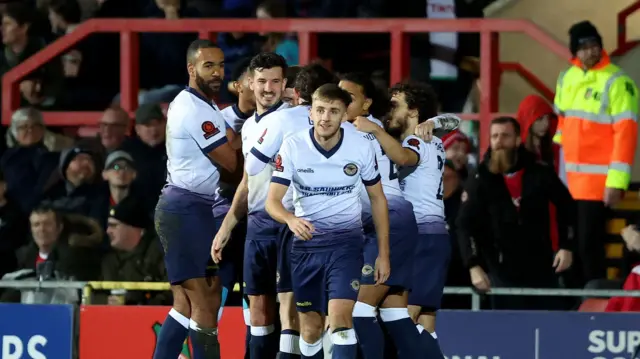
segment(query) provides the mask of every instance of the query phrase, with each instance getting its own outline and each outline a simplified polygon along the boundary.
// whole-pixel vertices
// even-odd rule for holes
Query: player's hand
[[[435,121],[428,120],[418,125],[417,125],[413,133],[424,141],[428,143],[431,142],[433,136],[433,132],[436,126],[435,125]]]
[[[607,207],[613,207],[617,205],[622,199],[624,196],[624,190],[615,188],[610,188],[606,187],[605,190],[604,202]]]
[[[381,129],[381,127],[375,123],[371,121],[365,117],[361,116],[358,116],[353,122],[353,124],[359,131],[367,133],[373,133]]]
[[[471,281],[474,287],[480,292],[488,292],[491,288],[491,284],[489,278],[483,268],[479,266],[474,267],[470,268],[470,273]]]
[[[572,265],[573,259],[572,252],[564,249],[560,249],[557,253],[554,259],[553,266],[556,269],[555,272],[558,273],[562,272],[568,269]]]
[[[390,261],[388,256],[378,256],[376,259],[375,264],[374,279],[377,285],[384,284],[388,279],[390,275],[391,270],[390,265]]]
[[[293,217],[286,222],[289,228],[295,235],[297,237],[303,240],[311,240],[314,229],[313,225],[309,222],[303,219],[297,217]]]
[[[222,252],[224,248],[227,244],[231,237],[231,232],[221,228],[217,233],[213,241],[211,249],[211,256],[213,261],[217,264],[222,260]]]

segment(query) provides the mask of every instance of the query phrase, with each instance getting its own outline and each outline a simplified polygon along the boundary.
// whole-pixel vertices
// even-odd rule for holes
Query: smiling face
[[[335,100],[331,101],[318,97],[313,97],[310,116],[314,124],[314,130],[320,137],[329,138],[335,135],[339,131],[342,121],[347,117],[347,108],[342,101]]]
[[[250,85],[255,97],[258,108],[261,112],[267,110],[279,102],[282,97],[285,85],[283,69],[280,67],[267,68],[253,70],[251,85]]]

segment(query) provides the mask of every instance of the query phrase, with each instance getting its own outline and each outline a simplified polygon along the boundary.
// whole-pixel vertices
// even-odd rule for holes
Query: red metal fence
[[[499,32],[518,32],[526,34],[560,57],[569,59],[569,53],[565,46],[558,42],[533,23],[523,20],[487,19],[432,20],[422,19],[276,19],[268,20],[210,19],[176,20],[152,19],[93,19],[85,22],[71,33],[59,39],[3,76],[2,121],[7,124],[13,111],[18,108],[20,97],[18,86],[21,79],[50,60],[65,53],[92,33],[107,32],[120,33],[120,71],[121,106],[131,114],[137,108],[139,52],[139,32],[198,32],[201,38],[214,38],[217,32],[297,32],[300,51],[300,63],[305,64],[317,57],[316,33],[389,33],[391,38],[390,65],[390,81],[394,83],[407,77],[409,68],[408,37],[411,33],[440,32],[479,32],[481,37],[480,71],[481,85],[480,113],[463,117],[481,121],[480,132],[487,133],[489,120],[497,115],[499,82],[502,71],[516,71],[545,96],[550,97],[554,93],[521,65],[511,63],[502,65],[499,61]],[[45,120],[48,126],[71,126],[96,125],[101,112],[45,112]],[[481,147],[485,147],[485,136],[481,136]]]

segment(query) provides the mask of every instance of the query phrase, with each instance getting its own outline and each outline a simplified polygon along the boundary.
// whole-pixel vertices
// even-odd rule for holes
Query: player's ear
[[[286,88],[287,82],[287,78],[284,78],[282,82],[282,89],[280,89],[284,92]]]
[[[409,109],[408,112],[409,117],[412,118],[418,119],[419,117],[419,113],[418,109]]]
[[[240,94],[240,83],[237,81],[233,81],[228,83],[228,91],[237,96]]]
[[[187,64],[188,75],[189,73],[190,78],[196,76],[196,70],[194,64],[193,64],[189,62]]]
[[[254,91],[253,80],[253,78],[252,77],[248,77],[247,80],[249,84],[249,87],[251,91]]]
[[[363,104],[362,109],[364,112],[368,113],[370,107],[372,103],[372,99],[368,98],[366,98]]]
[[[349,120],[348,113],[345,108],[345,110],[342,116],[341,122],[345,122]]]

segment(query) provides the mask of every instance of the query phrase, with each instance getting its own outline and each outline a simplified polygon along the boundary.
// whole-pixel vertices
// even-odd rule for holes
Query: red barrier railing
[[[625,8],[618,13],[617,18],[617,48],[610,54],[613,56],[621,56],[623,55],[637,45],[640,41],[628,41],[627,36],[627,19],[634,13],[640,9],[640,1],[636,1]]]
[[[92,19],[83,23],[71,33],[58,40],[5,74],[3,78],[2,121],[7,124],[13,111],[18,108],[20,99],[18,86],[21,79],[48,61],[63,54],[92,33],[103,32],[120,32],[121,71],[120,80],[121,106],[131,114],[136,109],[139,85],[138,74],[139,49],[138,32],[198,32],[201,38],[213,38],[217,32],[292,32],[298,35],[301,65],[317,57],[316,33],[391,33],[390,78],[392,84],[407,77],[409,68],[408,59],[409,42],[407,36],[412,33],[437,32],[479,32],[481,39],[480,69],[481,88],[480,113],[463,117],[469,119],[481,119],[480,132],[487,133],[490,118],[495,117],[498,109],[498,85],[500,73],[498,32],[518,32],[526,34],[562,58],[569,59],[569,53],[565,46],[558,42],[533,23],[523,20],[487,19],[432,20],[422,19],[281,19],[265,20],[211,19],[172,20],[156,19]],[[96,112],[46,112],[44,116],[47,125],[62,126],[95,125],[102,113]],[[481,136],[481,147],[486,148],[486,136]]]

